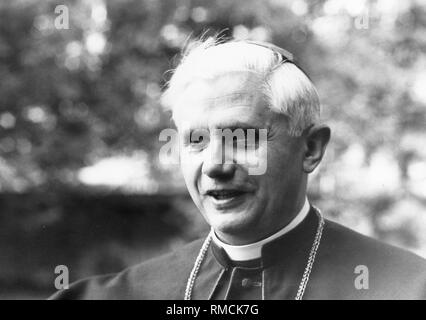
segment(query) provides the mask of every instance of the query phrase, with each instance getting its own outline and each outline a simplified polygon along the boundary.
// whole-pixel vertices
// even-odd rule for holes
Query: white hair
[[[162,104],[173,111],[173,103],[186,86],[195,81],[210,79],[233,72],[245,71],[257,73],[262,81],[261,88],[270,108],[274,111],[286,116],[289,124],[288,133],[293,136],[300,136],[305,128],[319,120],[320,112],[320,106],[318,94],[314,86],[304,72],[291,62],[283,62],[282,56],[268,48],[248,42],[235,40],[226,42],[221,42],[214,38],[210,38],[204,41],[200,40],[192,43],[183,54],[183,58],[175,70],[162,97]]]

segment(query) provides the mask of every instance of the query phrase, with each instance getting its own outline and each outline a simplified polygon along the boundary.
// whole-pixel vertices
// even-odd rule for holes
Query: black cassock
[[[325,221],[322,237],[306,288],[303,299],[426,299],[426,260],[404,250],[382,243],[353,231],[329,220]],[[312,207],[306,218],[294,229],[262,247],[262,259],[237,263],[230,260],[225,252],[212,241],[201,266],[193,288],[192,299],[295,299],[308,259],[317,230],[319,219]],[[173,252],[129,268],[117,274],[99,276],[77,281],[65,290],[58,291],[50,299],[184,299],[187,281],[204,239],[199,239]]]

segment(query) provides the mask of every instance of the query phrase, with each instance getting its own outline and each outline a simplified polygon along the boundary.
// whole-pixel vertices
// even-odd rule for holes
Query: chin
[[[255,223],[254,219],[246,212],[240,212],[232,213],[230,212],[225,214],[221,213],[213,213],[207,215],[209,223],[215,231],[222,233],[227,234],[234,236],[238,236],[240,234],[245,234],[253,230],[253,226]]]

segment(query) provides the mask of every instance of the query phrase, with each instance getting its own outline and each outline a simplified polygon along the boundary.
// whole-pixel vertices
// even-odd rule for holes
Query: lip
[[[237,207],[246,201],[248,196],[251,192],[246,190],[238,189],[212,189],[205,192],[204,194],[212,203],[216,209],[220,210],[229,209]]]

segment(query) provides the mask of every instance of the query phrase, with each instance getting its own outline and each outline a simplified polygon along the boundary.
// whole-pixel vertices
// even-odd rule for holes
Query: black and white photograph
[[[154,313],[171,318],[235,315],[261,316],[267,307],[260,300],[426,300],[426,0],[175,0],[0,0],[0,300],[168,300]],[[188,304],[183,300],[208,300],[208,304]],[[238,302],[219,304],[223,300]]]

